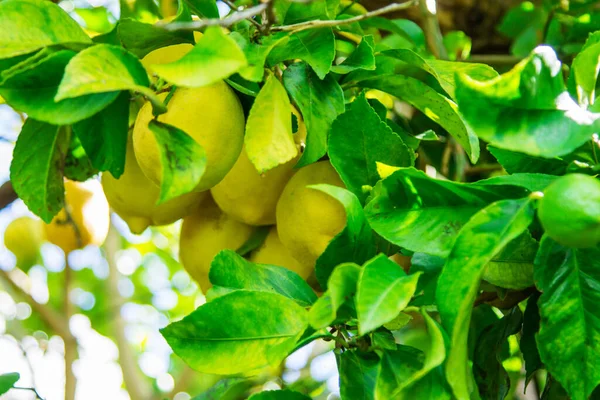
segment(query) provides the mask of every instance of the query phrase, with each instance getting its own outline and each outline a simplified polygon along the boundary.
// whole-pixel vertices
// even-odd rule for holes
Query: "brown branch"
[[[381,8],[361,15],[346,19],[340,20],[313,20],[289,25],[271,27],[271,31],[275,32],[279,31],[296,32],[312,28],[334,27],[341,25],[350,24],[378,16],[410,8],[414,6],[418,3],[418,0],[411,0],[401,3],[393,3]]]
[[[237,23],[261,14],[261,13],[267,9],[268,3],[262,3],[258,5],[235,13],[222,19],[217,18],[188,22],[181,22],[165,24],[156,24],[167,30],[172,31],[196,31],[211,26],[219,26],[228,28]]]
[[[118,233],[112,224],[111,224],[107,238],[104,245],[105,254],[109,269],[109,273],[107,281],[107,290],[110,303],[110,309],[114,311],[111,317],[114,337],[119,353],[119,364],[121,368],[125,386],[130,396],[131,400],[144,400],[150,398],[150,389],[148,384],[143,378],[143,376],[138,366],[136,356],[128,342],[125,335],[125,323],[121,315],[121,308],[124,304],[124,300],[118,289],[118,283],[120,278],[120,274],[116,265],[116,254],[120,247],[120,238]]]
[[[0,186],[0,210],[2,210],[13,202],[18,199],[18,195],[16,193],[10,181],[8,181]]]
[[[73,273],[68,261],[68,254],[65,254],[65,261],[66,259],[64,274],[63,301],[63,311],[67,324],[66,329],[69,330],[69,335],[63,338],[65,349],[64,355],[65,361],[65,400],[75,400],[76,386],[77,381],[73,369],[73,365],[78,356],[77,341],[70,332],[69,327],[69,322],[74,313],[74,307],[70,300],[70,292],[72,287]]]

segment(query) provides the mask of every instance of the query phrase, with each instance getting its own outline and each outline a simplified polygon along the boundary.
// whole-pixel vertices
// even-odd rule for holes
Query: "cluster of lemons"
[[[223,249],[237,250],[247,242],[259,227],[270,226],[269,231],[262,245],[249,254],[250,261],[287,267],[306,279],[310,278],[317,258],[325,249],[329,241],[342,230],[346,222],[345,210],[338,201],[324,193],[306,186],[316,184],[344,185],[329,161],[322,161],[300,168],[295,168],[306,136],[306,128],[298,112],[292,107],[289,114],[296,116],[298,128],[293,137],[299,150],[296,158],[260,175],[246,153],[244,145],[245,118],[241,104],[234,92],[224,81],[203,88],[176,88],[168,102],[167,112],[159,116],[158,120],[183,130],[205,149],[206,157],[206,170],[194,191],[157,205],[163,172],[158,144],[148,124],[152,118],[152,105],[148,102],[140,109],[128,139],[124,173],[118,179],[107,173],[102,174],[101,185],[93,179],[85,183],[66,181],[66,208],[49,225],[26,217],[14,221],[5,232],[5,244],[17,257],[19,265],[35,263],[39,242],[45,239],[61,247],[66,253],[90,244],[101,245],[108,231],[108,206],[126,222],[133,233],[140,234],[149,226],[167,225],[183,218],[178,253],[182,264],[205,292],[210,286],[208,274],[213,257]],[[177,45],[162,48],[151,53],[142,61],[145,65],[174,61],[191,49],[191,45]]]

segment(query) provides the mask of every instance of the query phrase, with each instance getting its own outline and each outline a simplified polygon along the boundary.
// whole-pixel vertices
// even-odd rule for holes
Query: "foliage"
[[[192,311],[193,301],[169,315],[170,323],[159,331],[176,355],[196,371],[225,377],[197,399],[322,399],[323,387],[284,382],[283,390],[259,391],[290,354],[314,341],[327,342],[336,354],[341,399],[512,399],[518,380],[539,382],[541,369],[547,373],[547,391],[565,392],[574,400],[588,399],[600,383],[600,315],[600,246],[584,237],[586,231],[571,228],[570,248],[553,240],[538,219],[538,204],[557,177],[576,172],[594,177],[600,170],[600,103],[596,96],[600,55],[600,14],[590,1],[521,2],[504,16],[498,31],[512,40],[511,53],[520,58],[508,70],[468,60],[472,41],[462,32],[451,32],[430,49],[423,38],[431,34],[406,20],[378,18],[343,20],[366,13],[351,2],[335,0],[289,1],[237,1],[227,17],[219,19],[215,0],[179,0],[176,15],[161,15],[153,1],[122,2],[120,19],[111,19],[107,11],[75,10],[86,30],[58,5],[44,0],[5,0],[0,3],[0,95],[9,106],[27,117],[16,142],[10,172],[14,189],[31,211],[48,224],[65,206],[64,179],[85,180],[101,172],[119,178],[125,167],[128,131],[143,100],[153,108],[148,130],[155,138],[162,169],[159,204],[194,191],[207,169],[211,155],[190,133],[160,121],[176,88],[198,88],[226,82],[234,89],[246,116],[244,150],[259,175],[297,159],[296,170],[327,158],[346,187],[318,184],[307,187],[339,201],[346,215],[345,226],[332,236],[311,269],[315,272],[308,282],[285,266],[252,263],[248,256],[263,243],[267,230],[258,227],[242,247],[220,251],[212,260],[205,301]],[[569,205],[586,204],[586,191],[575,188],[544,212],[567,224],[574,223]],[[178,61],[147,66],[140,59],[153,50],[184,42],[194,47]],[[162,259],[172,271],[181,270],[173,251],[129,243],[148,259]],[[19,374],[0,375],[0,394],[11,390]],[[600,233],[599,215],[591,213],[585,228]],[[299,117],[307,127],[303,146],[296,146]],[[107,303],[87,313],[113,313]],[[144,302],[152,295],[146,290],[135,301]],[[80,273],[77,280],[95,289]],[[434,58],[434,54],[451,53],[447,59]],[[525,372],[510,367],[514,360]]]

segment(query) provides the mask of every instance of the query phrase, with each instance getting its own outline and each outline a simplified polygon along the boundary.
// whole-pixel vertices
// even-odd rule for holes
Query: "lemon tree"
[[[0,395],[26,389],[38,397],[79,399],[87,389],[88,329],[115,343],[123,382],[116,390],[134,400],[167,398],[280,400],[519,399],[524,388],[529,398],[586,400],[600,395],[600,311],[600,104],[597,93],[600,64],[600,18],[595,1],[502,2],[490,8],[485,2],[309,0],[136,0],[119,2],[119,12],[102,6],[40,0],[2,0],[0,4],[0,108],[13,114],[20,130],[11,146],[10,181],[0,187],[0,208],[10,212],[0,256],[0,278],[14,304],[0,307],[0,335],[10,335],[26,354],[31,342],[53,349],[53,334],[64,344],[64,391],[43,394],[21,382],[30,371],[1,357]],[[307,357],[306,367],[294,366]]]

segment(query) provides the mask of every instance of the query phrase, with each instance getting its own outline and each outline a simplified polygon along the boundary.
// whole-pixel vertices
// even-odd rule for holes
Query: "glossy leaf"
[[[185,0],[185,3],[189,6],[191,11],[195,14],[201,17],[210,18],[219,18],[219,13],[217,5],[215,0]]]
[[[529,191],[529,192],[542,191],[553,182],[557,177],[553,175],[538,173],[516,173],[509,175],[501,175],[492,177],[484,180],[478,181],[478,184],[485,185],[509,185],[521,187]]]
[[[375,239],[374,234],[366,219],[361,205],[357,197],[347,190],[336,186],[322,184],[309,187],[321,191],[333,197],[341,203],[344,207],[346,212],[347,222],[343,230],[331,240],[324,252],[320,255],[316,262],[315,273],[317,280],[323,289],[327,289],[327,281],[334,268],[341,263],[346,262],[353,262],[358,264],[362,264],[373,257],[376,253]]]
[[[146,71],[138,59],[132,54],[120,47],[111,45],[99,44],[82,51],[72,58],[66,68],[55,98],[57,102],[62,100],[91,94],[127,90],[137,91],[143,94],[153,93],[148,87],[150,83]]]
[[[375,70],[376,66],[374,54],[374,46],[375,48],[374,40],[372,35],[367,35],[362,37],[361,41],[353,52],[341,63],[332,67],[332,72],[343,74],[359,69],[370,70]]]
[[[222,379],[208,390],[200,395],[192,398],[192,400],[213,400],[217,399],[222,400],[237,400],[241,398],[247,398],[251,390],[258,382],[252,379],[236,377]]]
[[[383,254],[380,254],[366,263],[362,269],[358,283],[356,299],[356,306],[358,318],[358,331],[361,336],[394,319],[408,304],[415,292],[420,273],[413,274],[408,276],[400,266]]]
[[[558,158],[549,158],[536,157],[521,153],[502,149],[492,146],[488,146],[489,151],[509,174],[520,173],[541,173],[553,175],[562,175],[566,173],[568,163]]]
[[[282,361],[291,351],[307,326],[307,312],[292,300],[274,293],[246,291],[240,290],[215,299],[201,306],[182,320],[171,324],[160,330],[175,353],[193,368],[201,372],[216,374],[233,374],[250,371],[268,365],[275,365]]]
[[[252,106],[246,125],[246,134],[244,140],[248,157],[259,173],[263,173],[282,164],[288,162],[298,155],[298,150],[295,144],[292,131],[291,106],[288,96],[283,86],[275,76],[271,75],[261,89]]]
[[[337,266],[331,274],[328,281],[327,290],[315,303],[311,309],[309,315],[309,320],[312,327],[316,329],[324,328],[330,325],[336,318],[337,312],[344,303],[355,295],[360,272],[360,267],[353,263],[344,263]]]
[[[358,351],[350,351],[344,352],[337,356],[338,368],[340,379],[340,394],[342,399],[373,400],[376,379],[380,360],[376,353],[362,353]]]
[[[347,111],[342,114],[333,122],[329,136],[329,156],[332,164],[339,174],[347,188],[353,192],[363,203],[369,194],[362,187],[374,186],[380,178],[377,168],[377,162],[396,167],[408,167],[413,164],[415,156],[398,135],[392,131],[386,123],[382,121],[363,95],[361,95],[348,107]]]
[[[229,36],[235,41],[246,57],[248,65],[239,70],[239,74],[245,79],[254,82],[260,82],[263,80],[265,73],[265,65],[267,57],[273,48],[276,46],[286,42],[290,38],[285,34],[276,34],[262,38],[262,42],[258,44],[252,42],[239,32],[234,32]]]
[[[77,136],[78,135],[70,134],[70,142],[64,162],[63,171],[64,176],[69,179],[74,181],[83,182],[96,175],[99,171],[93,167],[91,161]]]
[[[381,90],[399,98],[407,102],[422,112],[433,121],[438,124],[449,132],[465,150],[471,161],[474,163],[479,159],[480,151],[478,139],[475,133],[466,124],[458,110],[458,106],[451,100],[435,91],[434,89],[422,82],[414,78],[401,75],[387,75],[364,80],[360,84],[362,87]]]
[[[51,222],[54,216],[63,208],[64,202],[63,168],[66,154],[69,146],[69,133],[67,129],[34,120],[29,117],[23,126],[14,149],[10,172],[11,181],[15,191],[31,211],[47,223]]]
[[[95,168],[101,171],[109,171],[115,178],[119,178],[124,170],[128,131],[130,93],[124,90],[115,101],[99,113],[89,118],[79,122],[73,125],[73,130],[81,142],[82,145]]]
[[[0,2],[0,43],[0,59],[26,54],[48,46],[59,44],[78,44],[83,46],[92,44],[91,40],[76,22],[60,7],[54,3],[42,0],[16,0]]]
[[[594,114],[581,109],[570,97],[565,87],[561,73],[561,64],[552,48],[543,46],[536,49],[531,56],[519,63],[514,69],[494,80],[482,82],[463,75],[457,76],[457,100],[462,114],[470,126],[476,131],[478,136],[496,147],[540,157],[551,158],[568,154],[589,140],[592,134],[600,128],[600,114]]]
[[[384,351],[381,360],[376,380],[375,391],[375,399],[378,400],[397,398],[400,390],[404,386],[404,382],[411,379],[417,372],[423,368],[424,362],[423,352],[415,348],[403,345],[399,345],[397,350],[391,351]]]
[[[15,372],[13,373],[8,373],[0,375],[0,395],[4,394],[14,387],[14,385],[20,378],[20,374]]]
[[[183,194],[189,193],[195,189],[204,174],[206,167],[206,154],[204,148],[199,144],[185,132],[171,125],[160,122],[156,119],[149,122],[149,128],[153,133],[158,145],[161,159],[162,171],[161,188],[159,198],[157,204],[161,204],[177,197]]]
[[[328,134],[332,123],[338,115],[344,112],[344,95],[342,89],[335,79],[329,75],[321,80],[306,63],[294,63],[283,72],[283,82],[286,89],[299,108],[307,129],[306,147],[297,165],[298,168],[317,161],[326,154]]]
[[[510,242],[496,255],[492,259],[486,266],[482,278],[488,282],[501,288],[514,289],[518,290],[533,286],[534,282],[533,275],[533,264],[539,246],[537,241],[531,237],[530,233],[527,231]]]
[[[474,214],[487,205],[503,198],[516,198],[526,196],[529,192],[516,186],[464,184],[433,179],[422,172],[411,168],[402,168],[383,180],[376,196],[365,206],[365,213],[373,229],[390,242],[414,252],[422,252],[443,257],[448,255],[459,230]]]
[[[529,383],[536,371],[542,368],[542,364],[536,342],[536,336],[539,330],[540,324],[540,318],[538,306],[539,293],[535,293],[528,299],[524,314],[523,328],[520,343],[520,347],[525,363],[525,387]]]
[[[520,332],[523,321],[523,317],[522,313],[518,307],[514,307],[510,312],[501,319],[486,328],[478,338],[475,350],[473,364],[475,379],[479,389],[479,393],[482,399],[488,400],[503,399],[508,395],[511,383],[509,376],[502,364],[503,359],[502,354],[503,350],[507,344],[507,338]]]
[[[445,368],[448,381],[457,399],[461,400],[469,398],[469,381],[472,373],[468,369],[468,357],[467,340],[472,309],[479,287],[481,277],[485,269],[485,265],[512,240],[520,235],[526,230],[533,220],[534,209],[532,201],[528,198],[517,200],[503,200],[493,203],[473,216],[461,230],[439,278],[436,293],[436,297],[442,322],[451,339],[451,344]]]
[[[177,32],[171,32],[151,24],[144,23],[125,18],[119,21],[117,27],[117,32],[119,40],[123,47],[140,58],[142,58],[152,51],[159,48],[184,43],[194,44],[193,35],[189,32],[185,33]]]
[[[167,81],[182,87],[198,87],[207,86],[218,82],[237,72],[248,64],[243,52],[234,40],[223,33],[220,27],[209,27],[193,49],[180,59],[172,63],[151,65],[151,69]]]
[[[256,393],[250,396],[248,400],[310,400],[310,397],[298,392],[287,389],[283,390],[272,390]]]
[[[286,60],[299,59],[309,64],[320,79],[324,79],[328,72],[330,71],[335,54],[335,40],[333,32],[331,28],[320,28],[301,31],[291,35],[289,41],[274,48],[271,52],[268,58],[268,62],[272,65]]]
[[[600,354],[600,321],[597,304],[600,300],[600,248],[576,249],[563,247],[548,237],[543,237],[535,264],[534,274],[536,285],[542,293],[538,301],[540,316],[540,330],[536,337],[541,359],[549,372],[561,383],[573,400],[587,399],[600,381],[600,370],[596,367]]]
[[[577,96],[580,104],[586,108],[594,103],[595,97],[595,90],[597,82],[598,74],[600,67],[600,32],[595,32],[588,37],[584,46],[573,61],[572,68],[572,73],[576,86]]]
[[[14,109],[24,112],[31,118],[57,125],[68,125],[90,117],[98,112],[114,101],[118,95],[118,91],[96,94],[91,94],[55,102],[55,98],[66,66],[76,53],[68,50],[46,51],[38,58],[21,66],[18,72],[0,81],[0,94]]]
[[[215,286],[236,290],[243,290],[262,291],[276,293],[296,301],[300,306],[310,306],[318,299],[310,287],[300,276],[284,267],[271,265],[251,263],[232,250],[223,250],[212,259],[209,275],[210,282]]]

